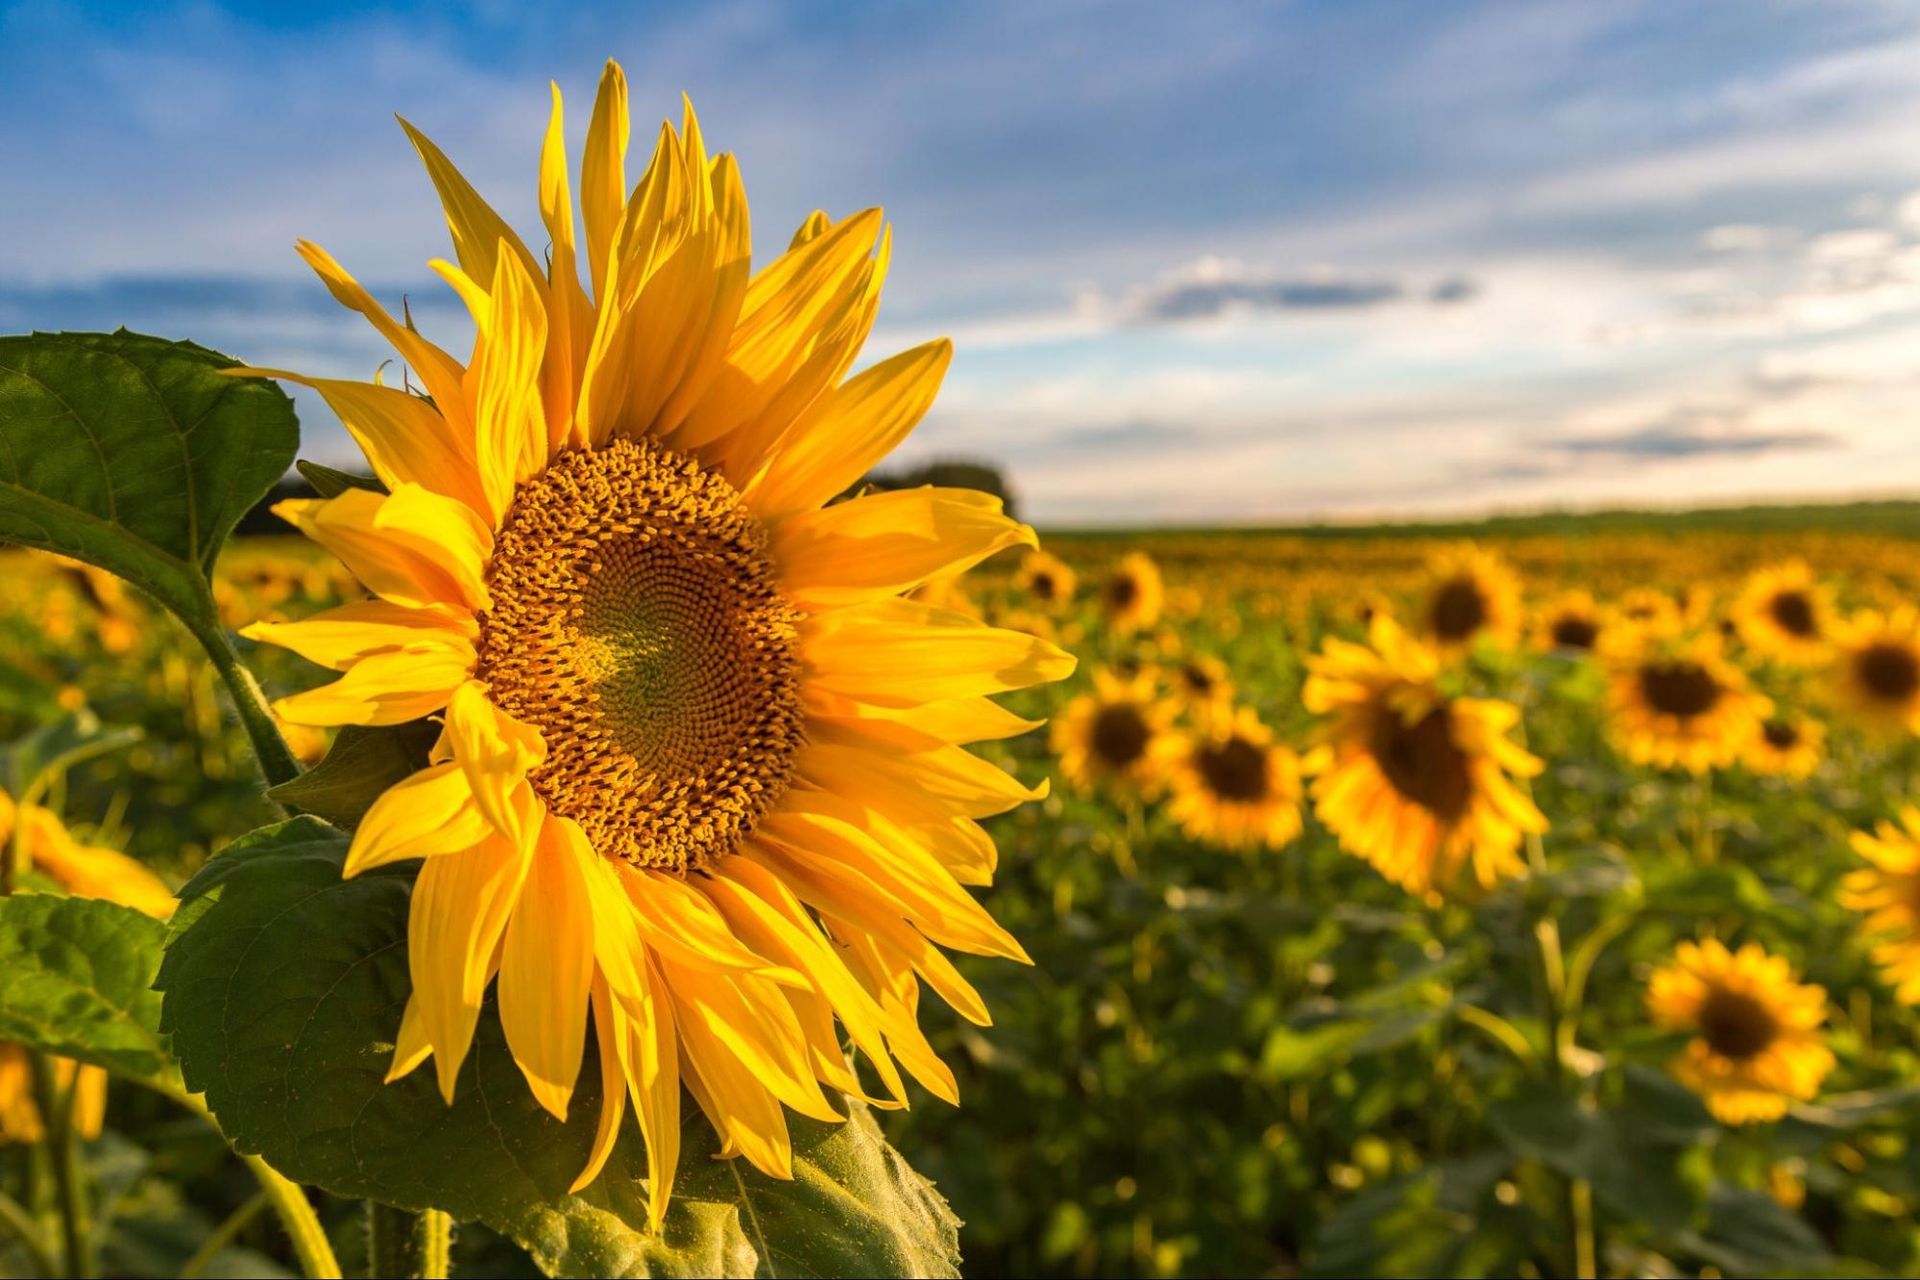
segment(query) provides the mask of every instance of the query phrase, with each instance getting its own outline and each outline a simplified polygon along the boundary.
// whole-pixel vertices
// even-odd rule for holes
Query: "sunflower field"
[[[629,186],[626,79],[610,64],[594,106],[574,204],[557,92],[540,168],[545,250],[531,250],[428,139],[407,128],[445,207],[458,261],[433,264],[474,314],[466,362],[393,315],[320,247],[299,247],[326,290],[388,340],[405,367],[359,383],[249,366],[197,345],[125,332],[0,337],[0,1273],[23,1275],[1506,1275],[1911,1274],[1920,1268],[1920,806],[1920,612],[1910,513],[1512,522],[1478,528],[1038,534],[981,492],[866,480],[932,405],[951,350],[938,340],[859,367],[892,243],[879,212],[808,218],[784,249],[752,265],[741,175],[685,111]],[[274,504],[281,533],[229,537],[297,463],[302,429],[281,381],[316,390],[366,455],[364,470],[298,463],[301,491]]]

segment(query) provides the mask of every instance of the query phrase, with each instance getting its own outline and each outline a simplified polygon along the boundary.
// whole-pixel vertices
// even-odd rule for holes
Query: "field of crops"
[[[1920,584],[1910,540],[1879,529],[1820,530],[1781,520],[1769,528],[1509,528],[1468,543],[1451,536],[1216,533],[1058,537],[919,590],[923,599],[1053,639],[1080,659],[1070,680],[1005,699],[1016,714],[1051,723],[977,748],[1047,796],[987,822],[1000,852],[986,903],[1034,962],[955,957],[993,1018],[979,1027],[926,997],[922,1021],[958,1080],[958,1110],[921,1093],[880,1124],[958,1213],[969,1273],[1084,1275],[1910,1273],[1920,1266],[1920,1038],[1920,837],[1898,827],[1920,760]],[[77,893],[74,850],[119,849],[174,888],[223,846],[277,815],[261,795],[247,741],[186,631],[104,573],[19,550],[0,554],[0,731],[13,779],[44,763],[38,800],[61,829],[34,875]],[[0,1192],[28,1235],[0,1230],[0,1274],[36,1271],[24,1241],[51,1213],[67,1173],[34,1102],[60,1095],[77,1135],[93,1256],[104,1274],[275,1274],[295,1261],[262,1192],[209,1128],[151,1089],[50,1089],[17,1050],[0,1055]],[[226,552],[215,593],[226,626],[305,615],[355,592],[351,579],[305,542],[252,538]],[[454,1243],[464,1274],[525,1272],[527,1256],[501,1235],[470,1225]],[[314,686],[323,673],[282,651],[254,645],[243,654],[275,695]],[[358,1204],[315,1196],[336,1254],[350,1269],[367,1247]],[[288,727],[294,753],[319,761],[327,736]],[[166,911],[118,877],[100,894]]]

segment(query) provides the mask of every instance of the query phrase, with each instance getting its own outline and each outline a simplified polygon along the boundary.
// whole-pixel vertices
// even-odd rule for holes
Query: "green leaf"
[[[320,498],[332,498],[350,489],[358,488],[378,493],[388,492],[378,479],[370,475],[351,473],[306,460],[301,458],[295,465],[301,476],[307,480]]]
[[[83,709],[38,726],[0,751],[0,782],[14,797],[33,802],[51,777],[89,759],[121,749],[139,740],[143,732],[137,727],[105,727],[91,710]]]
[[[317,766],[288,782],[270,789],[266,795],[279,803],[297,808],[345,829],[355,827],[379,794],[424,766],[438,729],[425,720],[392,727],[343,727],[325,757]]]
[[[1650,1139],[1638,1129],[1631,1114],[1589,1108],[1573,1098],[1542,1092],[1497,1101],[1488,1109],[1488,1125],[1510,1150],[1570,1177],[1586,1179],[1592,1185],[1596,1199],[1616,1213],[1663,1231],[1680,1231],[1692,1223],[1699,1200],[1698,1191],[1682,1171],[1679,1145]]]
[[[1716,1183],[1707,1197],[1707,1225],[1701,1233],[1682,1236],[1681,1245],[1732,1275],[1782,1274],[1812,1274],[1824,1271],[1834,1260],[1821,1238],[1805,1222],[1763,1193]]]
[[[17,894],[0,901],[0,1037],[136,1078],[159,1079],[170,1074],[170,1059],[160,1027],[161,1000],[150,988],[160,961],[166,926],[136,910],[104,901],[39,894]]]
[[[566,1189],[585,1162],[601,1098],[595,1055],[589,1052],[567,1123],[557,1122],[537,1107],[504,1043],[496,1015],[486,1011],[450,1107],[442,1103],[426,1068],[390,1086],[382,1083],[410,985],[404,944],[411,872],[394,867],[342,881],[346,837],[312,818],[301,818],[258,832],[229,847],[186,886],[158,983],[164,994],[164,1018],[190,1088],[203,1091],[223,1130],[240,1149],[262,1155],[285,1175],[341,1195],[412,1208],[436,1207],[510,1235],[550,1274],[628,1276],[702,1274],[956,1274],[958,1225],[942,1199],[885,1144],[870,1114],[851,1101],[849,1123],[829,1126],[791,1117],[796,1176],[790,1183],[766,1179],[738,1160],[717,1160],[717,1139],[690,1103],[674,1203],[661,1236],[645,1232],[645,1154],[631,1117],[605,1174],[582,1195]]]
[[[291,465],[299,436],[291,399],[269,381],[220,376],[236,361],[202,347],[121,331],[112,334],[60,333],[0,337],[0,539],[60,553],[97,565],[141,587],[192,625],[206,626],[215,614],[206,580],[218,551],[239,519]]]

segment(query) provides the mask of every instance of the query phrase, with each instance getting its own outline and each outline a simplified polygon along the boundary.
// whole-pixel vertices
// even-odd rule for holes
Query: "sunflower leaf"
[[[425,765],[438,729],[424,719],[393,727],[344,726],[321,763],[294,779],[268,790],[268,797],[282,804],[295,807],[345,829],[354,828],[381,793]]]
[[[269,382],[220,376],[233,359],[190,343],[169,341],[122,330],[112,333],[40,333],[0,337],[0,540],[57,552],[108,570],[140,587],[199,630],[218,624],[207,579],[220,548],[239,519],[291,465],[299,436],[291,399]]]
[[[844,1126],[791,1119],[795,1175],[791,1183],[766,1179],[738,1160],[719,1160],[716,1135],[689,1103],[676,1195],[661,1234],[646,1231],[646,1153],[631,1118],[603,1176],[580,1195],[566,1190],[586,1160],[601,1098],[595,1053],[587,1053],[569,1117],[563,1124],[541,1111],[520,1075],[489,1005],[449,1106],[442,1103],[426,1068],[390,1085],[383,1083],[410,983],[405,936],[412,869],[390,868],[342,881],[347,838],[311,817],[256,832],[231,846],[187,884],[157,985],[164,991],[164,1016],[190,1088],[200,1090],[236,1147],[262,1155],[285,1175],[342,1195],[481,1221],[519,1242],[549,1274],[624,1276],[711,1274],[957,1274],[957,1223],[941,1197],[884,1142],[870,1114],[853,1101]]]
[[[301,458],[294,465],[321,498],[332,498],[350,489],[358,488],[378,493],[387,493],[386,487],[374,476],[343,471]]]
[[[160,961],[166,925],[130,908],[100,900],[30,893],[0,899],[0,1037],[41,1051],[75,1059],[133,1078],[160,1079],[171,1075],[170,1055],[160,1027],[160,998],[150,987]]]

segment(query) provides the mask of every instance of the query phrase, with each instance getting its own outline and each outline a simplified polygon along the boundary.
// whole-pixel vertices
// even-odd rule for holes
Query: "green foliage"
[[[213,611],[206,581],[225,538],[247,509],[291,465],[299,434],[289,397],[269,382],[220,376],[234,360],[191,343],[167,341],[121,330],[112,334],[63,333],[0,337],[0,538],[98,565],[139,586],[191,624],[212,625]]]
[[[382,792],[424,766],[438,728],[424,720],[393,727],[347,726],[340,731],[326,756],[314,767],[294,779],[270,789],[267,796],[348,830],[355,826]]]
[[[0,1038],[102,1067],[127,1077],[160,1080],[171,1072],[165,1038],[160,1031],[160,998],[151,988],[166,931],[164,925],[136,911],[108,902],[43,894],[17,894],[0,901]]]
[[[409,984],[404,942],[410,875],[394,868],[342,881],[346,837],[306,817],[255,833],[229,847],[186,886],[160,975],[166,1018],[189,1087],[200,1090],[238,1148],[261,1154],[288,1176],[348,1196],[484,1222],[517,1241],[552,1275],[825,1274],[953,1274],[958,1260],[955,1220],[938,1194],[887,1147],[870,1115],[856,1103],[845,1126],[793,1120],[795,1179],[769,1180],[735,1160],[719,1160],[713,1131],[689,1106],[679,1180],[663,1234],[646,1232],[644,1149],[630,1120],[605,1174],[578,1196],[566,1190],[586,1160],[603,1087],[590,1054],[567,1122],[556,1121],[535,1104],[489,1010],[460,1076],[453,1105],[444,1105],[425,1069],[389,1086],[383,1082]]]

